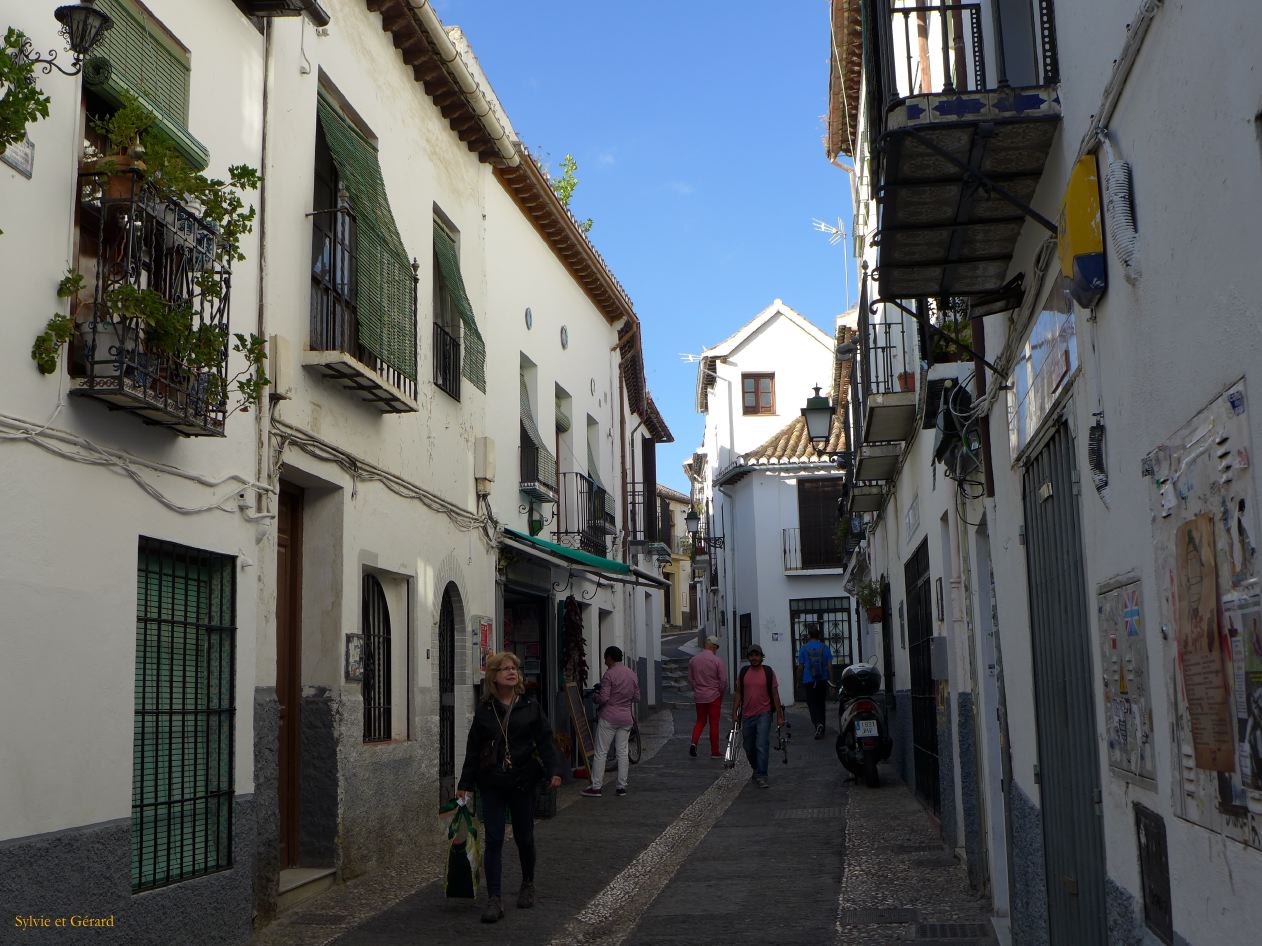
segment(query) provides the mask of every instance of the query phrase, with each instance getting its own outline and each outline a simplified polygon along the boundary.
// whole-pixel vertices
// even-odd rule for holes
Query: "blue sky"
[[[683,0],[621,4],[590,0],[537,4],[506,0],[435,0],[444,24],[462,26],[518,134],[532,151],[545,153],[554,170],[568,151],[579,161],[579,183],[570,207],[578,217],[595,220],[590,237],[630,296],[642,321],[648,383],[676,439],[658,450],[658,481],[687,492],[681,464],[698,445],[703,423],[694,410],[695,366],[680,359],[726,337],[778,297],[827,331],[845,304],[843,286],[847,252],[812,227],[812,218],[851,225],[848,176],[827,161],[822,143],[828,72],[828,5],[826,0],[785,0],[777,4]],[[850,300],[858,294],[850,269]]]

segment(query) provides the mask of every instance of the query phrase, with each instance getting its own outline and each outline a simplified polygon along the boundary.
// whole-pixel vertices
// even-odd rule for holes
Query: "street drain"
[[[844,810],[840,807],[825,807],[823,808],[810,808],[782,809],[773,813],[773,820],[788,819],[814,819],[841,818]]]
[[[987,943],[991,941],[991,929],[989,924],[979,923],[944,922],[928,922],[926,923],[917,923],[915,937],[917,941],[963,941]]]
[[[840,911],[838,921],[841,926],[856,926],[918,923],[919,915],[916,910],[904,908],[890,908],[884,909],[875,908],[871,909],[853,909]]]

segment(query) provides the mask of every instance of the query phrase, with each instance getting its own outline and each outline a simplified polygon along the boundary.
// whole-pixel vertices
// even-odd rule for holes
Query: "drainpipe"
[[[505,126],[473,77],[456,47],[452,44],[441,22],[435,13],[429,0],[405,0],[416,20],[436,49],[439,58],[451,77],[455,82],[508,167],[519,166],[520,160],[515,143],[510,140]]]
[[[263,23],[264,45],[264,64],[262,98],[262,123],[260,149],[260,162],[263,179],[259,189],[257,222],[258,243],[256,335],[266,340],[266,299],[265,292],[267,269],[267,211],[270,174],[268,159],[269,106],[273,51],[272,18],[264,18]],[[260,405],[255,409],[256,445],[256,482],[270,485],[270,410]],[[256,491],[256,513],[267,513],[266,497]],[[271,406],[271,390],[267,396],[267,406]],[[263,570],[259,569],[260,579]]]

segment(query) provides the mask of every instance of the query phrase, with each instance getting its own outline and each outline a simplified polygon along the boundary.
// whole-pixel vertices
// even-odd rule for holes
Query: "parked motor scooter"
[[[839,695],[839,733],[836,744],[837,755],[844,767],[856,777],[861,777],[867,786],[876,788],[879,783],[877,764],[890,756],[892,745],[884,710],[874,696],[881,686],[881,674],[875,665],[868,664],[855,664],[843,670]]]

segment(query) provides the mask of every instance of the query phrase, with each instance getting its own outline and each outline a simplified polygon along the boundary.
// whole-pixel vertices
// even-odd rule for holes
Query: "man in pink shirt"
[[[611,742],[615,744],[617,756],[617,774],[616,795],[625,796],[629,769],[628,739],[633,722],[632,705],[640,699],[640,690],[637,675],[623,664],[623,651],[615,646],[609,646],[604,653],[606,671],[593,698],[599,704],[595,751],[592,761],[591,785],[580,792],[585,797],[601,797],[602,783]]]
[[[688,668],[689,685],[694,691],[696,707],[696,721],[692,733],[689,754],[695,758],[699,740],[707,722],[710,729],[711,758],[721,758],[718,728],[722,701],[728,685],[727,665],[716,655],[720,642],[718,637],[709,635],[706,639],[704,649],[690,660]]]

